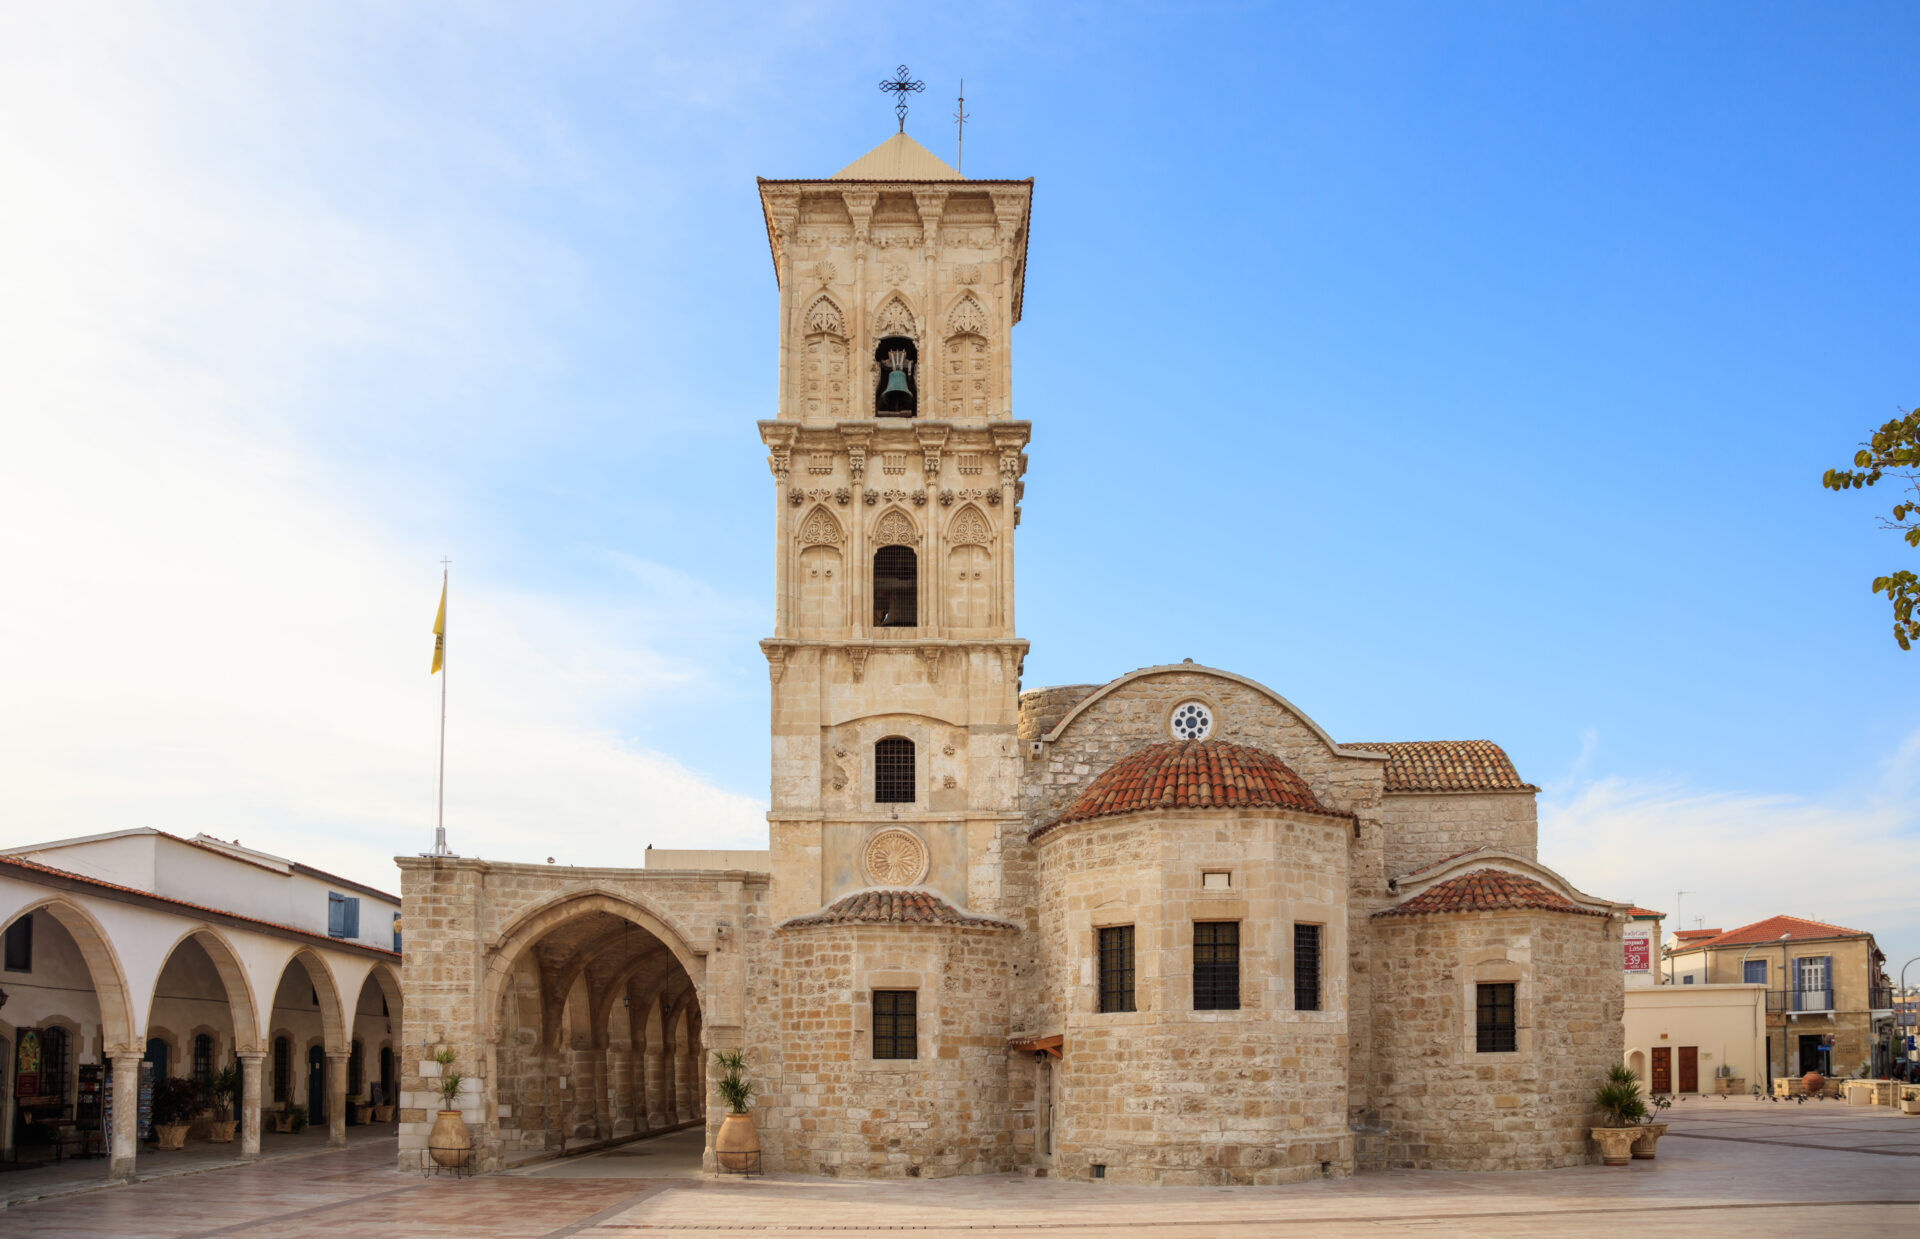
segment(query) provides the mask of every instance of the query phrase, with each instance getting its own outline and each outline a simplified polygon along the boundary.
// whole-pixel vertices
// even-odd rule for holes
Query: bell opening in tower
[[[896,335],[882,339],[876,349],[875,358],[878,365],[879,380],[876,392],[876,416],[914,418],[917,413],[917,389],[914,378],[917,362],[917,349],[911,340]]]
[[[874,627],[917,627],[917,556],[913,549],[895,544],[880,548],[875,554],[873,564]]]

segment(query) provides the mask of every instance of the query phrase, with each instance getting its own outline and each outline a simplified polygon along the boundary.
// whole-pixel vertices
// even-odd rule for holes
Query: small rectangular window
[[[1239,982],[1239,922],[1195,922],[1194,927],[1193,981],[1193,1006],[1195,1010],[1234,1010],[1240,1007]]]
[[[358,937],[359,901],[358,897],[349,897],[329,892],[329,937],[348,939]]]
[[[912,803],[916,800],[915,775],[915,750],[912,740],[898,736],[883,738],[876,743],[874,751],[875,775],[875,803]]]
[[[1313,924],[1295,924],[1293,934],[1294,974],[1294,1008],[1303,1011],[1317,1011],[1321,1009],[1321,926]]]
[[[6,931],[4,941],[4,970],[14,972],[30,972],[32,968],[32,937],[33,919],[30,913],[16,920]]]
[[[1766,984],[1768,980],[1768,960],[1746,960],[1744,966],[1744,982],[1748,984]]]
[[[1099,1011],[1104,1012],[1130,1012],[1136,1009],[1134,991],[1135,970],[1134,959],[1134,926],[1126,925],[1098,929],[1099,981]]]
[[[917,1059],[917,992],[910,990],[875,990],[873,994],[873,1058],[878,1059]]]
[[[1482,1053],[1497,1052],[1513,1052],[1517,1050],[1517,1033],[1515,1000],[1516,986],[1512,983],[1489,983],[1477,985],[1477,1050]]]
[[[1208,890],[1229,889],[1231,885],[1231,874],[1227,871],[1209,871],[1203,873],[1202,888]]]

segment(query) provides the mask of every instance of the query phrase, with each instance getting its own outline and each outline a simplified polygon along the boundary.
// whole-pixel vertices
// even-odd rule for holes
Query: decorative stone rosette
[[[875,886],[910,886],[920,883],[926,875],[929,857],[926,847],[916,834],[903,828],[888,828],[878,832],[868,841],[864,854],[864,864],[868,880]]]

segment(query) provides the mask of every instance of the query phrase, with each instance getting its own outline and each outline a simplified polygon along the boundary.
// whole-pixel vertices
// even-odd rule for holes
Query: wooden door
[[[1672,1092],[1671,1049],[1667,1047],[1657,1047],[1652,1050],[1652,1073],[1649,1092],[1653,1094],[1666,1094]]]
[[[1699,1091],[1698,1080],[1698,1047],[1678,1047],[1678,1084],[1677,1091],[1681,1093],[1695,1093]]]

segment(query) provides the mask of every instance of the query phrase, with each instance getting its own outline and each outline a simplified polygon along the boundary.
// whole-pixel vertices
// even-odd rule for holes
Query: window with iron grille
[[[1240,1008],[1239,979],[1239,923],[1231,921],[1216,922],[1195,922],[1194,927],[1193,970],[1193,1009],[1198,1010],[1231,1010]]]
[[[895,545],[880,547],[873,559],[873,579],[874,627],[913,627],[917,625],[917,556],[912,548]]]
[[[60,1098],[66,1097],[70,1047],[68,1030],[58,1026],[50,1026],[40,1029],[41,1059],[41,1075],[39,1090],[40,1096]]]
[[[1134,925],[1104,927],[1098,930],[1099,977],[1099,1011],[1104,1012],[1130,1012],[1135,1010]]]
[[[873,1058],[878,1059],[917,1059],[917,992],[910,990],[875,990],[873,994]]]
[[[1516,987],[1515,983],[1485,983],[1477,985],[1477,1052],[1512,1052],[1517,1050]]]
[[[915,751],[913,742],[903,737],[886,737],[875,744],[875,801],[879,803],[911,803],[915,801]]]
[[[289,1103],[291,1096],[291,1050],[289,1040],[283,1037],[275,1039],[273,1046],[273,1096],[276,1103]]]
[[[1294,978],[1294,1006],[1296,1010],[1317,1011],[1321,1009],[1321,964],[1322,927],[1314,924],[1295,924],[1293,932]]]
[[[6,929],[4,941],[4,970],[15,972],[28,972],[32,970],[33,917],[31,913],[21,917]]]
[[[204,1089],[210,1085],[212,1080],[213,1040],[209,1034],[199,1034],[194,1037],[192,1045],[191,1079]]]

